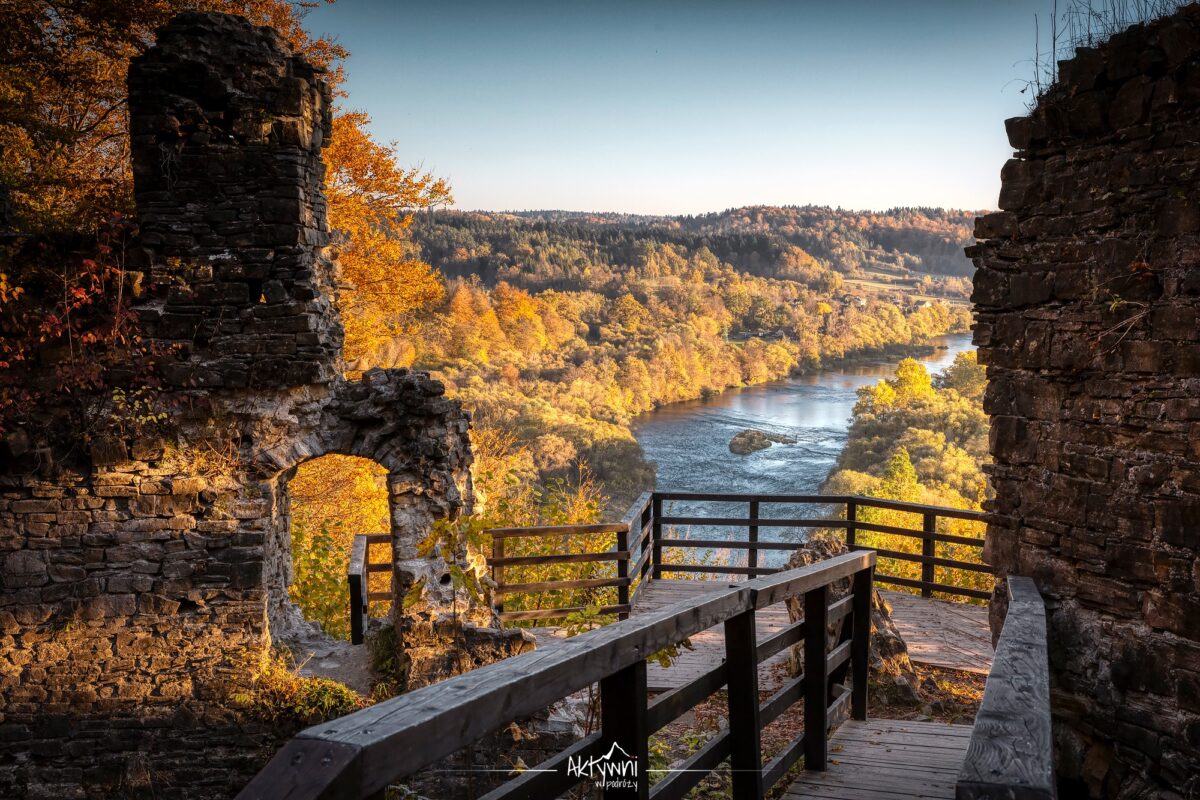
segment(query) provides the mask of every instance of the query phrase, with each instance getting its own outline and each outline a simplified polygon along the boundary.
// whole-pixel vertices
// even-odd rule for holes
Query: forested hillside
[[[868,264],[924,264],[945,243],[965,236],[964,213],[905,210],[880,214],[790,208],[737,210],[693,219],[551,212],[522,215],[448,212],[420,216],[410,230],[422,257],[446,277],[445,299],[426,313],[413,315],[409,336],[389,340],[370,356],[369,363],[430,369],[474,411],[477,439],[499,430],[512,451],[524,483],[577,478],[582,466],[598,479],[603,492],[620,504],[651,484],[653,474],[629,430],[632,417],[658,406],[816,369],[829,361],[921,345],[937,334],[968,328],[967,307],[920,293],[919,286],[950,296],[961,294],[960,278],[906,272],[909,289],[854,282]],[[885,252],[875,242],[880,230],[913,248]],[[793,242],[801,239],[815,243],[818,257]]]

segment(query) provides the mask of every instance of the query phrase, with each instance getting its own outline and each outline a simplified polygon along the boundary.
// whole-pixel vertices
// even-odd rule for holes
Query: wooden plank
[[[761,705],[759,713],[762,727],[768,725],[779,717],[793,704],[801,699],[804,693],[804,674],[789,680],[777,691]]]
[[[957,783],[957,800],[982,800],[1001,796],[1015,800],[1052,800],[1056,795],[1053,762],[1045,605],[1031,578],[1010,575],[1007,580],[1010,599],[1007,614],[970,743]]]
[[[692,649],[683,649],[670,666],[665,668],[657,664],[649,664],[649,683],[652,690],[672,691],[698,679],[723,662],[725,652],[724,633],[721,625],[690,637]],[[799,641],[797,637],[769,653],[764,652],[763,646],[791,625],[787,611],[783,603],[757,611],[756,615],[757,635],[759,642],[760,684],[764,690],[770,690],[782,683],[783,673],[777,668],[787,657],[787,653],[780,653],[786,646]],[[729,584],[723,580],[647,580],[644,592],[639,592],[634,614],[644,613],[688,597],[693,597],[725,589]]]
[[[804,593],[812,589],[849,576],[875,564],[875,553],[868,551],[848,553],[769,578],[761,578],[746,582],[744,586],[753,592],[752,598],[756,608],[760,609]],[[824,608],[822,614],[827,614]]]
[[[767,495],[719,493],[670,492],[655,492],[655,499],[667,500],[726,502],[746,502],[756,499],[759,503],[837,505],[854,502],[861,507],[872,507],[918,514],[932,512],[941,517],[987,522],[987,517],[985,513],[952,508],[893,501],[857,495]]]
[[[760,642],[757,647],[759,660],[764,661],[788,647],[801,641],[805,635],[806,627],[804,619],[790,625],[779,632]]]
[[[511,584],[500,584],[493,592],[500,595],[533,592],[539,592],[589,588],[600,588],[618,586],[629,586],[630,580],[625,577],[569,580]]]
[[[564,617],[572,613],[583,611],[589,608],[584,606],[574,606],[570,607],[563,607],[498,613],[501,622],[526,620],[549,619]],[[633,609],[629,604],[623,605],[611,605],[599,607],[596,611],[601,614],[614,614],[629,613]]]
[[[625,525],[628,530],[632,531],[636,530],[640,531],[642,526],[641,520],[645,511],[651,504],[654,492],[648,491],[643,493],[634,501],[621,519],[620,524]]]
[[[892,619],[908,647],[909,657],[917,663],[984,674],[990,672],[993,655],[987,607],[957,603],[934,599],[924,599],[912,594],[885,590],[880,592],[881,596],[892,608]]]
[[[668,525],[708,526],[717,527],[747,527],[752,524],[764,527],[827,528],[845,528],[848,524],[845,520],[830,518],[799,518],[795,519],[761,518],[757,519],[732,517],[707,517],[665,516],[660,519],[661,524]],[[796,543],[793,547],[800,547],[803,543]]]
[[[726,664],[721,663],[679,688],[658,697],[649,707],[649,729],[653,734],[710,696],[726,684]]]
[[[805,736],[801,734],[789,742],[763,769],[763,782],[765,787],[774,787],[799,760],[803,756],[805,747]]]
[[[596,732],[549,758],[535,765],[527,771],[484,795],[480,800],[534,800],[541,797],[558,797],[582,780],[568,777],[566,766],[570,757],[587,759],[593,756],[602,755],[607,745],[602,742],[600,733]]]
[[[849,549],[855,551],[872,550],[878,554],[879,558],[890,558],[923,564],[931,569],[922,573],[926,575],[932,575],[932,567],[937,566],[959,569],[981,573],[992,574],[993,570],[988,564],[941,558],[925,554],[917,554],[878,548],[862,545],[855,545]],[[942,585],[934,581],[923,579],[919,582],[925,587],[934,587]],[[952,588],[957,588],[952,585],[946,584]],[[927,540],[924,544],[931,544]]]
[[[708,573],[715,574],[748,575],[752,572],[776,574],[780,569],[760,568],[752,571],[749,567],[714,565],[681,565],[665,563],[661,568],[662,572]]]
[[[622,523],[598,523],[594,524],[505,528],[490,529],[486,531],[494,538],[540,537],[554,536],[591,535],[617,532],[628,528]]]
[[[894,534],[916,539],[929,540],[983,547],[986,541],[982,538],[961,536],[901,527],[870,522],[856,521],[854,526],[859,530]]]
[[[924,588],[929,587],[936,591],[959,596],[990,600],[992,593],[985,591],[951,586],[940,584],[926,584],[922,581],[903,578],[882,573],[877,570],[874,577],[874,582],[915,588]]]
[[[666,547],[725,549],[735,549],[752,551],[765,550],[794,550],[804,546],[801,542],[779,542],[749,541],[702,539],[662,539],[661,544]]]
[[[899,501],[883,500],[878,498],[863,496],[854,496],[846,499],[855,501],[860,507],[872,507],[918,514],[933,513],[940,517],[985,522],[989,519],[984,512],[971,511],[946,507],[918,504]]]
[[[605,787],[603,794],[604,800],[649,800],[649,764],[647,710],[646,661],[640,660],[600,680],[601,707],[601,733],[610,754],[618,748],[633,761],[633,775],[621,774],[619,783],[631,782],[632,786]]]
[[[829,589],[827,585],[808,588],[804,594],[804,617],[809,629],[804,641],[804,666],[806,679],[804,693],[804,729],[808,734],[805,738],[804,753],[806,770],[824,770],[826,766],[827,742],[825,735],[827,720],[828,675],[826,656],[826,621]]]
[[[353,538],[347,571],[347,581],[349,596],[350,636],[351,643],[357,645],[363,643],[367,619],[369,615],[369,591],[367,577],[365,570],[368,545],[367,535],[357,535]]]
[[[804,798],[822,798],[826,800],[916,800],[951,800],[955,796],[954,780],[970,739],[970,726],[953,726],[940,723],[886,720],[852,721],[843,724],[830,738],[828,768],[824,771],[804,771],[783,796],[789,800]],[[923,741],[921,747],[910,744],[915,737]],[[939,742],[941,747],[932,747],[924,742]]]
[[[819,504],[823,505],[842,503],[845,499],[835,496],[811,495],[766,495],[723,493],[699,493],[693,492],[655,491],[655,498],[661,500],[703,501],[741,503],[756,500],[762,503],[780,503]]]
[[[725,631],[728,723],[731,737],[730,758],[731,789],[734,798],[762,798],[763,784],[760,732],[763,724],[760,720],[757,647],[756,638],[755,612],[752,608],[724,622]]]
[[[714,769],[729,755],[731,742],[729,729],[725,728],[715,737],[703,745],[700,750],[671,772],[655,786],[651,797],[655,800],[682,800],[692,788]]]
[[[868,569],[856,573],[853,578],[850,598],[852,602],[852,654],[851,658],[852,692],[852,717],[856,720],[865,721],[867,717],[868,683],[871,621],[870,617],[872,600],[873,582],[872,570]]]
[[[629,552],[615,550],[607,552],[593,553],[559,554],[536,556],[508,557],[496,559],[489,559],[489,565],[496,566],[537,565],[610,561],[617,561],[629,558]]]

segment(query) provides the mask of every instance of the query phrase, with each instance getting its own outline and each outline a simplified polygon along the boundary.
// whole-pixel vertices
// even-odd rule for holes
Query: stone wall
[[[1127,30],[1096,49],[1080,49],[1030,115],[1007,122],[1016,157],[1004,166],[999,210],[976,223],[975,264],[976,344],[989,372],[986,408],[992,418],[990,475],[996,493],[985,555],[1001,575],[1032,575],[1048,600],[1057,769],[1068,797],[1191,797],[1200,794],[1200,301],[1200,12],[1193,6],[1164,21]],[[994,625],[998,627],[1004,608],[996,603]]]
[[[458,614],[476,626],[453,640],[443,558],[418,558],[417,547],[436,519],[453,518],[470,509],[468,418],[437,382],[407,370],[372,370],[355,382],[342,379],[342,332],[335,305],[336,261],[328,246],[321,149],[330,127],[330,93],[319,71],[291,52],[276,33],[231,16],[188,13],[161,29],[156,45],[132,64],[129,77],[132,150],[140,239],[131,259],[144,275],[135,310],[161,356],[162,406],[170,411],[166,431],[156,435],[111,433],[91,438],[85,455],[48,459],[49,446],[0,455],[0,797],[229,797],[290,732],[249,720],[226,702],[264,649],[296,623],[296,612],[286,601],[291,566],[287,480],[299,463],[329,453],[363,456],[387,467],[392,511],[395,594],[424,577],[427,601],[405,611],[394,602],[399,642],[412,661],[411,683],[419,684],[525,647],[522,636],[493,631],[491,610],[459,599]],[[84,432],[54,431],[52,408],[45,429],[22,432],[35,441],[51,432],[82,442]],[[456,641],[466,642],[472,652],[456,657]]]

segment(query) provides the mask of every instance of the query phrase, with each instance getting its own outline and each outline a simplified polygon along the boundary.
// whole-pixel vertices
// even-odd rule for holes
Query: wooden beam
[[[607,552],[593,553],[559,554],[536,556],[508,557],[488,560],[490,565],[496,566],[539,565],[567,563],[579,563],[605,561],[618,561],[629,557],[628,551],[613,550]]]
[[[758,688],[758,664],[756,642],[755,611],[751,608],[726,621],[724,626],[727,676],[728,682],[727,705],[731,744],[730,763],[732,800],[760,800],[763,796],[762,768]]]
[[[504,612],[497,614],[502,622],[526,620],[549,619],[565,617],[572,613],[581,612],[587,610],[588,606],[572,606],[522,611]],[[596,609],[598,614],[629,614],[633,608],[628,604],[623,605],[615,605],[603,606]]]
[[[504,528],[490,529],[486,532],[497,538],[538,537],[580,535],[591,535],[607,533],[616,533],[625,528],[623,523],[596,523],[598,524]]]
[[[804,742],[805,770],[822,771],[826,769],[827,753],[826,729],[827,725],[828,677],[826,653],[828,592],[828,584],[823,584],[804,591],[804,617],[807,627],[804,643],[804,673],[805,677],[804,694]]]
[[[347,574],[349,598],[350,630],[351,643],[357,645],[363,643],[368,612],[369,592],[366,569],[366,565],[368,538],[364,535],[356,535],[352,542]]]
[[[1007,578],[1010,602],[983,698],[956,785],[956,800],[991,800],[996,797],[1011,800],[1054,800],[1056,793],[1054,776],[1045,605],[1031,578],[1011,575]]]
[[[617,587],[628,587],[630,580],[626,577],[568,580],[510,584],[501,584],[494,590],[495,594],[502,595],[531,592],[543,592],[575,589]]]
[[[845,528],[848,523],[844,520],[829,518],[802,518],[792,519],[776,518],[724,517],[667,516],[660,519],[662,524],[675,525],[689,525],[723,527],[745,527],[751,524],[764,527]],[[795,547],[802,546],[802,543],[796,543]]]
[[[649,767],[647,697],[647,666],[645,660],[640,660],[600,680],[602,751],[613,754],[609,764],[627,766],[632,759],[632,773],[608,776],[607,780],[614,784],[602,789],[603,800],[649,800]]]

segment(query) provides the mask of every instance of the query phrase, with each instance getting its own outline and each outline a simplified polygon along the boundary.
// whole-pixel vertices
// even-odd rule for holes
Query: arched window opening
[[[350,615],[347,569],[355,536],[363,534],[390,534],[391,514],[386,468],[368,459],[354,456],[331,454],[301,464],[286,483],[289,498],[292,572],[287,594],[307,620],[319,623],[326,633],[340,639],[350,639]],[[377,595],[391,591],[391,574],[389,570],[369,573],[368,591]],[[378,542],[369,546],[367,561],[390,563],[390,544]],[[390,603],[375,601],[369,605],[371,616],[386,617],[390,612]]]

